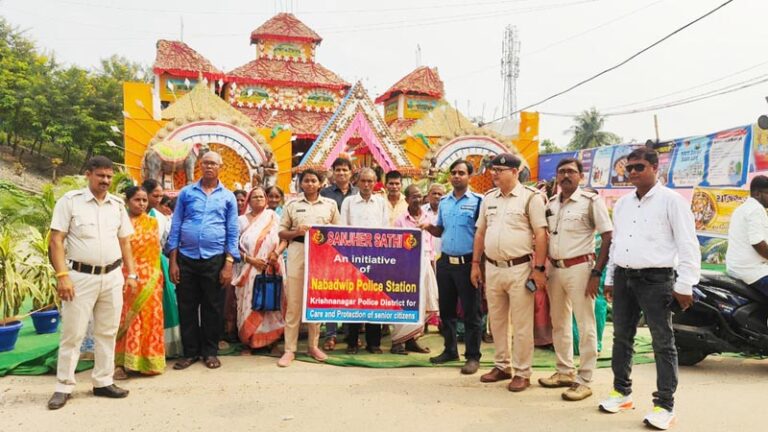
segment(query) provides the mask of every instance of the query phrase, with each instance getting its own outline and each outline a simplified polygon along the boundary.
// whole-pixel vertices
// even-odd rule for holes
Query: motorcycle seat
[[[768,297],[767,297],[759,291],[751,287],[740,280],[731,277],[726,274],[717,272],[703,271],[701,275],[699,284],[702,285],[713,286],[727,290],[758,303],[764,304],[768,304]]]

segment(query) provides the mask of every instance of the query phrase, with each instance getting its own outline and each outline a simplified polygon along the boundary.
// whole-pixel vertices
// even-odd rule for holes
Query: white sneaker
[[[608,398],[600,402],[599,409],[607,413],[617,413],[621,411],[632,409],[634,408],[634,404],[630,395],[624,395],[614,389],[610,393]]]
[[[676,418],[673,412],[658,406],[655,406],[652,412],[645,416],[643,420],[645,424],[653,427],[660,430],[666,430],[675,423]]]

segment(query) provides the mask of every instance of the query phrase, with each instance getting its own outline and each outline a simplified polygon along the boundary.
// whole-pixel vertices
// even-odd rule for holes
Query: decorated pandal
[[[170,190],[177,190],[200,177],[198,160],[205,151],[214,150],[222,155],[225,164],[220,177],[228,188],[249,188],[255,184],[275,184],[289,192],[292,176],[308,168],[327,171],[336,157],[348,156],[356,167],[380,167],[383,172],[397,169],[411,179],[435,179],[437,172],[446,170],[452,162],[460,158],[470,161],[481,174],[471,179],[474,190],[482,192],[492,187],[490,173],[483,170],[483,163],[502,151],[520,154],[527,177],[535,178],[538,155],[538,116],[534,113],[521,113],[519,132],[511,137],[475,124],[444,100],[445,90],[436,68],[419,67],[398,81],[373,102],[360,82],[353,86],[316,61],[316,50],[322,38],[290,13],[280,13],[251,32],[250,41],[256,48],[255,59],[229,72],[221,72],[204,57],[183,42],[160,40],[157,44],[154,85],[127,82],[124,87],[126,156],[125,163],[135,179],[156,178]],[[375,104],[383,105],[383,117]]]

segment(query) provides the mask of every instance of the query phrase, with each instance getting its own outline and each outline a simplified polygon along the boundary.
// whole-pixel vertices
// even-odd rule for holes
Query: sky
[[[0,0],[0,15],[23,30],[40,48],[54,53],[59,62],[95,69],[101,59],[115,54],[149,65],[154,61],[156,40],[182,38],[185,42],[226,72],[253,60],[256,49],[248,44],[250,33],[277,12],[291,12],[323,37],[315,59],[351,83],[361,79],[373,98],[421,64],[437,68],[445,84],[445,99],[469,116],[491,120],[502,117],[503,85],[500,69],[505,26],[516,25],[521,42],[520,73],[517,83],[518,108],[529,106],[622,61],[671,32],[725,2],[721,0],[356,0],[219,0],[215,2],[195,0]],[[618,113],[638,109],[646,111],[606,118],[605,130],[618,134],[626,142],[641,142],[655,138],[654,113],[658,116],[659,137],[663,140],[704,134],[755,122],[759,115],[768,113],[768,51],[764,50],[768,34],[768,0],[737,0],[613,71],[530,110],[541,112],[540,139],[551,139],[562,148],[570,141],[571,115],[595,106],[601,113]],[[659,106],[750,85],[738,91],[662,110]]]

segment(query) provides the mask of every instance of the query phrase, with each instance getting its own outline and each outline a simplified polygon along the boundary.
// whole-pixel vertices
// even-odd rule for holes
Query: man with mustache
[[[597,344],[597,330],[595,314],[595,302],[602,273],[607,263],[613,227],[604,202],[598,194],[580,188],[579,183],[584,176],[582,162],[573,158],[563,158],[557,165],[557,182],[561,190],[548,203],[546,211],[549,235],[548,256],[550,261],[548,291],[553,331],[553,342],[557,358],[557,370],[551,377],[539,379],[539,384],[548,388],[569,387],[562,395],[564,400],[577,401],[590,396],[592,392],[589,387],[598,357]],[[580,337],[579,349],[580,357],[578,375],[574,372],[573,353],[572,315],[575,315]],[[602,245],[599,258],[595,259],[595,230],[601,235]]]
[[[130,237],[134,230],[122,200],[108,192],[114,174],[112,161],[103,156],[96,156],[87,161],[85,174],[88,181],[86,188],[69,192],[57,201],[53,211],[50,240],[50,260],[56,272],[57,289],[61,302],[62,324],[57,366],[57,383],[55,392],[47,404],[51,410],[61,409],[65,405],[76,385],[75,372],[80,354],[80,347],[87,330],[89,319],[93,316],[95,346],[95,363],[92,375],[94,396],[125,398],[129,392],[113,384],[115,342],[122,308],[122,289],[136,290],[138,277],[135,268],[130,242]],[[129,275],[124,279],[120,268],[124,261]]]

